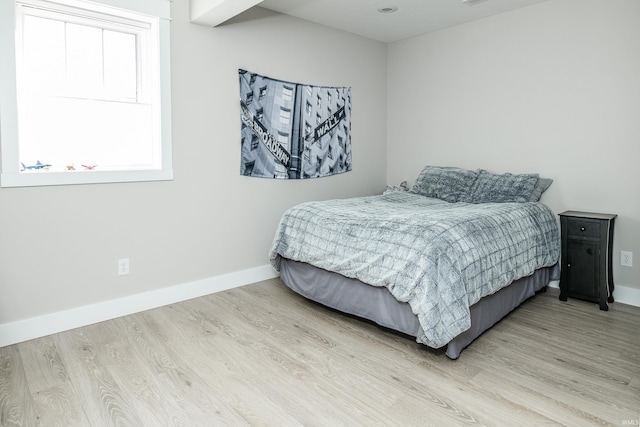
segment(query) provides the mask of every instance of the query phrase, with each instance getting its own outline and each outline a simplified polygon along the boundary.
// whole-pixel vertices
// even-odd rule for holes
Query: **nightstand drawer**
[[[590,221],[581,219],[571,218],[567,222],[567,232],[568,236],[573,237],[579,237],[600,238],[600,221]]]

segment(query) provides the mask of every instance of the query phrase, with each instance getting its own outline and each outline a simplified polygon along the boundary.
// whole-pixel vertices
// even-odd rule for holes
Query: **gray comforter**
[[[392,192],[384,195],[348,199],[303,203],[288,210],[281,219],[270,253],[270,260],[274,268],[279,271],[279,256],[303,262],[359,280],[374,286],[386,286],[396,299],[408,303],[418,318],[422,329],[416,341],[435,348],[441,347],[470,327],[470,306],[486,295],[490,295],[514,280],[532,274],[535,269],[555,264],[559,257],[559,233],[555,217],[548,207],[540,203],[491,203],[483,204],[451,203],[406,192]]]

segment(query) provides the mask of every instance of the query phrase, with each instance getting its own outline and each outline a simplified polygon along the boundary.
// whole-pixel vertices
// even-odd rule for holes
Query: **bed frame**
[[[281,278],[285,285],[297,293],[309,299],[334,309],[372,321],[382,326],[411,336],[416,337],[419,329],[419,324],[408,303],[398,302],[386,288],[370,286],[358,280],[345,277],[337,273],[327,271],[308,264],[281,258]],[[452,359],[457,359],[463,349],[479,336],[527,299],[539,291],[545,289],[550,280],[557,280],[559,276],[559,268],[557,264],[552,267],[548,267],[537,270],[532,275],[517,280],[493,294],[485,297],[471,307],[471,328],[456,337],[447,344],[446,355]]]

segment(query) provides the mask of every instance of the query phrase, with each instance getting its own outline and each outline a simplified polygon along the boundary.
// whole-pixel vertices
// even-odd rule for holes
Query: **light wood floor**
[[[609,312],[600,311],[595,304],[572,300],[562,304],[553,290],[529,300],[467,348],[457,361],[451,361],[440,351],[430,350],[405,337],[311,303],[288,290],[278,278],[12,346],[0,348],[0,426],[216,426],[220,425],[293,426],[438,426],[461,425],[511,426],[568,425],[637,425],[640,421],[640,309],[613,303]]]

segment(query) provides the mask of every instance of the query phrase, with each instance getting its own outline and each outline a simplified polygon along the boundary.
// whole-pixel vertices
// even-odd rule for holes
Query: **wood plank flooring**
[[[595,304],[574,300],[560,302],[554,289],[530,299],[468,347],[457,361],[450,361],[442,351],[426,349],[409,338],[311,303],[290,291],[277,278],[251,285],[15,345],[0,348],[0,426],[420,426],[479,425],[492,426],[539,426],[640,425],[640,309],[612,303],[608,312],[600,311]]]

